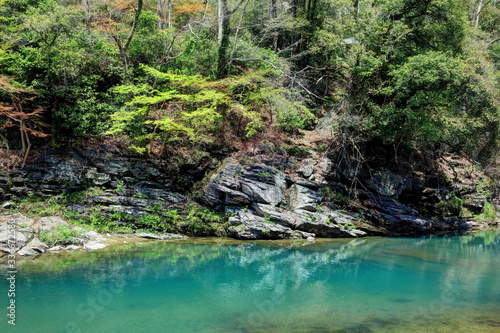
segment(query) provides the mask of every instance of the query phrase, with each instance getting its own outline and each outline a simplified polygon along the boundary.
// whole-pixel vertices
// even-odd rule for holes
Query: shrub
[[[76,243],[78,237],[84,232],[81,230],[77,230],[65,225],[58,225],[51,231],[43,230],[40,234],[39,239],[50,247],[56,245],[68,245]]]

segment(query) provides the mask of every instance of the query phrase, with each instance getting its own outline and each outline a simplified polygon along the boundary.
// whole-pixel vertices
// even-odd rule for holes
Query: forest
[[[0,0],[0,137],[3,147],[19,149],[27,156],[32,143],[52,145],[74,137],[86,139],[110,137],[121,142],[137,153],[163,156],[173,149],[209,143],[235,144],[279,134],[289,137],[300,137],[305,131],[321,127],[331,134],[332,141],[357,148],[377,143],[397,147],[402,145],[425,151],[458,153],[480,162],[490,162],[498,154],[500,111],[500,0],[80,0]]]

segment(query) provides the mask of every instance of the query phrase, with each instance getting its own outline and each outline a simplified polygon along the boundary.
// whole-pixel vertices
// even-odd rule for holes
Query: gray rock
[[[130,166],[130,170],[134,177],[141,180],[152,179],[156,177],[160,176],[161,172],[156,168],[146,164],[142,163],[135,163]]]
[[[64,249],[60,246],[55,246],[50,248],[46,251],[52,251],[56,252],[54,251],[60,251]]]
[[[80,249],[80,247],[75,245],[69,245],[64,248],[66,250],[76,250]]]
[[[371,180],[367,181],[367,187],[373,190],[379,194],[397,199],[403,191],[411,189],[411,182],[408,178],[402,177],[391,172],[383,172],[377,171],[372,176]]]
[[[306,239],[314,236],[314,234],[290,229],[281,225],[268,223],[264,222],[254,221],[252,222],[247,222],[238,226],[231,226],[229,230],[235,238],[248,240],[253,239]]]
[[[302,215],[302,219],[297,220],[296,225],[296,229],[316,234],[316,236],[328,238],[339,237],[361,237],[366,235],[366,232],[348,227],[346,226],[333,223],[331,218],[327,218],[325,214],[321,213],[312,214],[308,212],[304,212]],[[339,220],[339,216],[349,221],[344,223],[351,223],[355,218],[349,219],[348,215],[337,212],[330,212],[330,216],[336,216]]]
[[[129,163],[125,160],[117,158],[113,158],[115,159],[111,159],[108,161],[99,161],[95,163],[96,166],[102,170],[102,172],[108,174],[118,176],[122,176],[126,174],[130,169],[129,167]]]
[[[1,207],[3,209],[8,209],[12,208],[13,204],[14,203],[10,202],[6,201],[8,202],[4,202]]]
[[[9,221],[13,221],[13,223],[16,227],[16,231],[18,232],[22,232],[31,233],[32,230],[30,228],[34,221],[33,219],[24,217],[23,215],[19,214],[14,214],[16,215],[11,215],[3,217],[0,217],[0,218],[2,222],[0,222],[0,231],[6,231],[11,229]]]
[[[314,164],[306,163],[305,163],[296,171],[297,173],[307,178],[308,178],[314,173],[315,169],[313,165]]]
[[[233,237],[240,239],[306,239],[309,237],[315,237],[314,234],[293,229],[283,225],[273,223],[260,216],[255,215],[252,211],[237,211],[235,215],[229,218],[229,225],[230,223],[229,231]]]
[[[35,238],[31,241],[20,250],[19,249],[18,254],[24,256],[31,255],[35,255],[43,253],[48,249],[47,245],[36,238]]]
[[[231,226],[239,226],[246,223],[259,222],[266,222],[266,220],[262,217],[255,215],[252,211],[244,210],[236,210],[233,216],[232,216],[228,219],[230,227]]]
[[[98,186],[102,186],[109,183],[111,180],[111,178],[109,174],[103,173],[96,173],[92,180],[94,185]]]
[[[324,221],[318,220],[314,220],[299,220],[296,225],[297,230],[313,233],[319,237],[328,237],[326,238],[335,237],[339,237],[344,234],[338,225],[331,223],[327,223]]]
[[[460,225],[461,228],[464,229],[476,229],[480,227],[480,223],[479,223],[472,221],[463,221]]]
[[[287,227],[291,228],[295,228],[295,225],[297,218],[293,213],[287,211],[283,212],[278,212],[276,208],[270,205],[266,205],[257,203],[255,203],[251,206],[257,215],[261,217],[268,218],[272,221]]]
[[[39,219],[33,226],[37,229],[44,231],[50,232],[56,228],[57,226],[62,225],[70,228],[70,224],[62,219],[61,218],[52,216],[53,217],[44,217]]]
[[[481,213],[487,200],[483,193],[475,193],[474,194],[470,194],[466,195],[463,196],[463,206],[467,208],[473,212],[477,214]]]
[[[357,237],[363,237],[367,235],[368,234],[364,231],[357,229],[350,229],[350,232],[354,234],[356,238]]]
[[[315,212],[317,209],[317,205],[321,202],[322,198],[320,194],[315,191],[300,185],[294,184],[289,190],[289,206],[291,210],[305,210]]]
[[[299,185],[309,188],[313,190],[316,190],[320,188],[320,184],[307,180],[300,178],[295,181],[295,182],[298,186]]]
[[[332,161],[330,159],[326,158],[320,158],[319,161],[318,166],[322,173],[324,174],[328,174],[331,172],[334,165]]]
[[[342,225],[351,224],[356,221],[358,221],[358,219],[350,215],[342,213],[338,211],[333,211],[329,213],[329,220],[336,224]]]
[[[92,240],[97,238],[100,237],[100,234],[93,230],[89,231],[87,231],[82,233],[79,237],[88,240]],[[81,228],[83,229],[82,231],[85,229]]]
[[[416,210],[408,206],[402,204],[398,202],[393,199],[386,197],[379,197],[371,200],[371,204],[379,211],[387,214],[392,216],[399,215],[410,215],[417,216],[420,214]]]
[[[57,169],[51,169],[48,174],[51,179],[60,183],[65,183],[70,184],[77,185],[81,184],[82,180],[82,176],[84,172],[84,168],[75,162],[62,161],[57,165]]]
[[[256,202],[273,205],[274,206],[278,205],[283,199],[284,189],[279,186],[275,184],[269,184],[247,180],[247,181],[241,183],[241,188],[242,192],[248,196],[252,202]]]
[[[85,207],[78,205],[71,205],[73,206],[69,206],[66,208],[70,211],[76,212],[81,214],[86,212],[86,211]]]
[[[167,191],[161,189],[149,188],[140,188],[136,189],[136,191],[139,195],[145,196],[150,199],[152,199],[161,200],[165,202],[178,204],[187,201],[186,197],[180,194]]]
[[[165,234],[142,233],[137,233],[136,236],[141,238],[152,239],[160,240],[177,239],[184,239],[189,237],[183,235],[177,234],[173,234],[169,233]]]
[[[108,246],[108,245],[103,243],[99,241],[89,241],[83,245],[83,248],[89,250],[96,250],[104,248]]]
[[[245,205],[249,204],[252,200],[247,195],[239,191],[220,185],[216,183],[209,183],[204,191],[203,201],[208,205],[214,207],[220,205],[228,205],[233,206]]]
[[[10,190],[8,191],[15,193],[26,193],[30,192],[30,188],[26,187],[13,187],[8,189]]]
[[[0,231],[0,247],[4,252],[13,253],[17,252],[21,248],[26,244],[27,240],[26,236],[22,233],[18,231],[14,233],[8,230]]]
[[[449,189],[441,188],[425,188],[422,190],[422,194],[426,199],[428,201],[434,202],[436,203],[442,201],[448,201],[452,199],[452,197],[451,193]]]
[[[394,217],[396,217],[399,221],[400,226],[401,224],[401,229],[411,231],[412,229],[416,230],[420,232],[425,231],[430,231],[431,225],[430,221],[421,218],[417,216],[409,215],[398,215]]]
[[[287,184],[286,175],[272,168],[254,164],[242,166],[236,160],[228,159],[220,171],[214,174],[203,191],[202,201],[212,207],[223,205],[231,205],[242,206],[247,205],[252,202],[257,202],[266,204],[277,205],[282,201]]]
[[[125,213],[132,216],[136,217],[140,217],[145,215],[150,214],[150,210],[146,209],[142,209],[137,207],[131,206],[114,205],[110,205],[108,208],[104,207],[100,210],[107,211],[112,214],[113,213],[118,211],[119,212]]]

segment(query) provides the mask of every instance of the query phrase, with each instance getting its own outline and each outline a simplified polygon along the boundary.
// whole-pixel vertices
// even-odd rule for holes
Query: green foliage
[[[331,188],[327,186],[324,186],[320,188],[320,192],[325,201],[330,201],[337,204],[342,204],[340,205],[346,204],[349,199],[348,197],[341,193],[331,189]]]
[[[490,202],[486,201],[484,204],[483,210],[482,210],[481,214],[477,216],[477,219],[481,220],[492,221],[497,219],[497,212],[494,205]]]
[[[15,206],[17,210],[21,211],[29,216],[37,217],[54,216],[58,216],[64,209],[64,201],[62,201],[60,197],[53,196],[53,197],[41,199],[33,195],[29,195],[26,197],[22,198],[17,202]]]
[[[440,0],[429,2],[410,0],[361,1],[356,11],[351,10],[352,1],[329,2],[327,9],[332,14],[324,17],[322,29],[316,32],[311,50],[318,53],[319,65],[332,67],[332,82],[324,88],[331,91],[331,99],[347,116],[338,117],[341,121],[354,117],[359,117],[359,125],[348,135],[369,138],[377,137],[388,143],[411,141],[428,148],[434,142],[446,143],[452,150],[465,152],[475,158],[487,158],[495,153],[488,147],[497,147],[498,141],[499,102],[497,97],[499,85],[493,78],[492,57],[496,52],[484,52],[489,47],[477,40],[477,32],[472,32],[468,20],[470,9],[462,2],[451,0]],[[495,6],[491,6],[485,12],[491,11]],[[341,123],[337,128],[346,128]]]
[[[440,201],[439,203],[435,204],[435,213],[439,215],[446,216],[461,216],[463,212],[463,200],[457,196],[455,192],[451,192],[451,199],[446,201]]]
[[[288,155],[293,156],[299,158],[307,158],[312,155],[311,154],[310,151],[306,148],[297,146],[294,146],[290,147],[284,147]]]
[[[430,52],[411,57],[402,65],[389,72],[392,78],[388,86],[381,90],[381,94],[390,102],[381,105],[373,103],[371,107],[372,121],[374,125],[373,134],[389,142],[399,139],[406,140],[421,137],[426,140],[438,141],[443,138],[443,129],[445,125],[443,118],[454,113],[459,107],[456,94],[466,82],[467,78],[462,64],[459,60],[442,53]]]
[[[216,235],[220,236],[225,234],[225,227],[223,223],[223,218],[220,214],[205,208],[200,208],[193,205],[188,210],[187,215],[184,220],[181,226],[182,230],[186,233],[193,235],[203,236],[212,235]]]
[[[44,242],[50,247],[57,245],[68,245],[76,243],[78,237],[84,232],[81,230],[77,230],[65,225],[57,225],[54,229],[50,231],[46,230],[42,230],[39,236],[40,241]]]
[[[57,135],[68,135],[91,136],[101,134],[106,127],[105,116],[109,114],[112,108],[106,90],[115,80],[117,61],[112,59],[113,51],[108,43],[100,38],[100,33],[93,31],[85,31],[83,23],[83,14],[77,7],[58,5],[56,1],[43,1],[15,17],[18,21],[12,21],[5,34],[5,39],[11,44],[18,44],[3,63],[5,71],[17,76],[22,84],[43,94],[42,106],[51,105],[51,116],[53,132]]]
[[[485,160],[494,156],[499,144],[500,76],[499,1],[486,1],[477,22],[473,20],[473,9],[479,2],[454,0],[369,0],[365,1],[335,0],[297,2],[292,9],[280,3],[267,5],[251,0],[229,13],[224,43],[219,39],[216,14],[209,4],[183,3],[174,5],[171,22],[165,22],[164,13],[146,3],[134,27],[135,12],[128,4],[104,0],[93,4],[91,12],[79,2],[56,0],[0,0],[0,75],[14,77],[24,87],[37,91],[40,96],[31,106],[46,108],[55,140],[70,136],[100,136],[105,133],[128,138],[132,149],[138,152],[161,152],[169,146],[248,139],[272,129],[296,135],[315,126],[317,114],[310,110],[331,110],[334,132],[354,138],[351,142],[378,140],[391,144],[412,141],[418,148],[429,149],[438,144],[456,152],[464,152],[474,158]],[[224,80],[212,81],[218,66],[227,69],[228,75]]]
[[[142,225],[140,226],[145,226],[146,229],[151,229],[154,231],[168,231],[169,228],[167,226],[160,216],[147,214],[147,215],[140,216],[137,220],[137,224]]]
[[[288,133],[297,133],[301,129],[313,129],[313,125],[315,124],[316,118],[301,99],[301,95],[297,92],[287,89],[282,88],[278,89],[266,89],[262,91],[262,95],[267,101],[271,110],[276,116],[276,123],[277,127]]]
[[[213,133],[220,127],[221,114],[217,111],[229,100],[226,95],[212,88],[212,85],[203,78],[197,75],[184,75],[161,72],[151,67],[143,66],[144,73],[162,83],[156,87],[145,85],[138,86],[126,85],[113,88],[114,93],[128,96],[132,99],[122,108],[111,116],[113,123],[107,134],[116,134],[125,132],[129,134],[133,141],[132,147],[139,151],[145,151],[144,145],[153,141],[174,142],[185,140],[192,142],[209,140],[208,134]]]

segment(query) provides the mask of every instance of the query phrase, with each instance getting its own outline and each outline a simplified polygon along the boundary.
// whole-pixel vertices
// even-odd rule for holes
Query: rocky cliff
[[[315,237],[362,237],[366,235],[418,235],[481,228],[497,224],[497,215],[475,220],[487,207],[498,204],[498,190],[486,184],[486,176],[479,171],[453,160],[444,158],[441,170],[455,175],[454,179],[447,179],[441,175],[428,175],[412,170],[381,170],[353,167],[334,152],[326,153],[313,152],[307,157],[293,157],[284,149],[271,144],[262,144],[234,158],[229,149],[211,148],[186,157],[181,160],[155,160],[129,154],[110,146],[79,146],[58,151],[53,150],[40,153],[37,159],[24,168],[4,172],[0,179],[0,192],[5,203],[24,196],[47,197],[63,194],[82,194],[65,208],[73,214],[89,214],[90,209],[101,211],[113,219],[110,213],[117,211],[134,217],[156,214],[167,217],[170,210],[182,211],[186,207],[206,207],[212,211],[225,213],[226,221],[225,229],[230,236],[242,239],[311,239]]]

